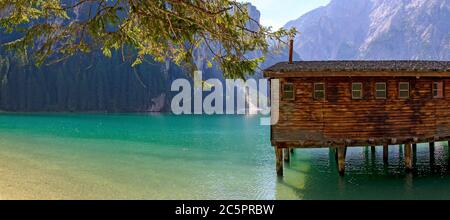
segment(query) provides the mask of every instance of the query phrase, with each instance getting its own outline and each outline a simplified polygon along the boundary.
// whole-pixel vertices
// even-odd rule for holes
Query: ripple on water
[[[296,149],[290,162],[285,164],[285,178],[277,178],[275,173],[274,153],[269,141],[270,132],[268,127],[259,126],[259,117],[218,116],[199,117],[187,116],[131,114],[33,114],[29,115],[13,114],[0,114],[0,161],[2,176],[9,176],[0,180],[0,186],[15,186],[15,190],[5,187],[0,187],[0,196],[4,198],[94,198],[179,199],[402,199],[450,199],[449,152],[448,146],[438,143],[435,150],[435,160],[431,162],[427,145],[419,144],[412,174],[405,174],[403,163],[403,152],[397,145],[389,148],[389,165],[383,165],[381,146],[373,156],[369,149],[360,147],[349,148],[347,155],[346,177],[338,177],[334,155],[330,154],[328,149]],[[18,192],[12,195],[8,191]]]

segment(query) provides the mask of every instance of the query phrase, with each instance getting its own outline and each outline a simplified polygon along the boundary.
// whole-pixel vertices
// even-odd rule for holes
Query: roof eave
[[[269,78],[292,78],[315,77],[450,77],[450,71],[436,71],[438,70],[430,71],[407,71],[403,70],[379,71],[299,71],[291,72],[273,71],[269,71],[265,70],[264,73],[264,77]]]

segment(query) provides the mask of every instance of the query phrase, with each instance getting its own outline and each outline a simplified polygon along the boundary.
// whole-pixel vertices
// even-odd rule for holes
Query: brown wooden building
[[[339,170],[342,175],[345,168],[345,154],[347,146],[368,146],[383,145],[385,160],[387,160],[388,145],[405,144],[405,165],[407,169],[412,169],[411,154],[411,145],[418,143],[450,140],[450,62],[444,61],[300,61],[279,63],[265,70],[263,75],[270,79],[278,79],[280,83],[280,91],[272,91],[272,96],[279,94],[279,119],[277,124],[271,126],[271,143],[276,148],[277,168],[277,174],[282,175],[282,149],[297,148],[310,148],[331,147],[336,148]]]

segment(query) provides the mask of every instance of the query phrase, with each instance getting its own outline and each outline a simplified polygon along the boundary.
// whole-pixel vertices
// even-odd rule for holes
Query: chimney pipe
[[[289,44],[289,64],[293,64],[293,48],[294,40],[295,39],[291,38]]]

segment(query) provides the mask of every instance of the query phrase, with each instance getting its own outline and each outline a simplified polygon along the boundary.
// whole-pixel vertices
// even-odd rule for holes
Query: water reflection
[[[403,146],[393,145],[389,146],[389,156],[387,164],[383,162],[383,156],[382,147],[377,147],[375,152],[368,149],[371,147],[356,147],[348,149],[346,161],[346,177],[339,177],[333,149],[297,149],[290,162],[285,164],[285,176],[277,181],[277,191],[285,193],[277,193],[277,199],[450,199],[450,158],[450,150],[446,143],[436,143],[430,157],[430,149],[427,144],[418,144],[413,153],[413,170],[405,173],[404,164]],[[289,198],[283,197],[287,191],[293,192],[298,198]]]
[[[55,115],[34,115],[30,118],[19,115],[0,115],[0,148],[3,164],[2,169],[12,167],[10,174],[13,178],[2,178],[13,185],[19,182],[26,184],[20,189],[26,189],[24,199],[45,192],[42,199],[49,197],[67,199],[82,198],[105,199],[145,198],[152,199],[357,199],[400,199],[405,198],[450,199],[450,160],[447,146],[436,143],[434,166],[430,166],[429,148],[427,144],[418,145],[413,173],[409,174],[404,173],[403,150],[398,146],[389,146],[389,164],[384,164],[380,146],[373,155],[368,148],[349,148],[347,153],[346,176],[342,178],[338,175],[334,152],[327,149],[296,149],[290,162],[285,164],[285,178],[276,178],[273,150],[269,142],[270,132],[269,127],[259,126],[259,119],[255,117],[244,118],[236,116],[161,116],[96,114],[96,115],[60,114]],[[26,165],[31,161],[33,169]],[[5,162],[4,158],[14,158]],[[26,172],[31,175],[21,175]],[[27,169],[18,169],[23,166]]]

